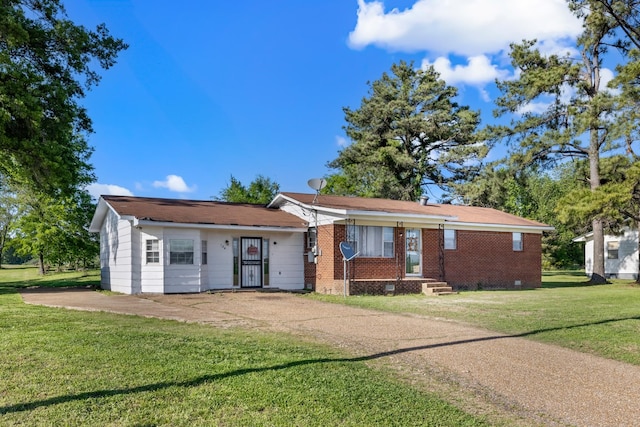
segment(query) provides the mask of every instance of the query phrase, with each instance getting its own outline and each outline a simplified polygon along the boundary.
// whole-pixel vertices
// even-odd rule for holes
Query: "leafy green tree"
[[[92,170],[89,160],[92,151],[84,137],[93,130],[87,111],[79,103],[89,88],[99,82],[100,77],[95,68],[107,69],[114,65],[117,54],[128,46],[122,40],[112,37],[103,23],[92,31],[69,20],[60,0],[3,0],[0,4],[0,172],[12,182],[49,194],[73,193],[76,187],[85,185],[93,179]]]
[[[543,264],[545,268],[571,268],[582,264],[583,258],[580,248],[571,240],[583,230],[581,225],[563,223],[558,218],[556,207],[559,201],[572,189],[586,186],[586,182],[582,177],[584,170],[571,161],[558,166],[548,173],[539,172],[536,168],[512,169],[503,164],[495,163],[487,165],[474,180],[456,187],[457,199],[468,205],[489,207],[545,223],[554,227],[553,231],[545,233],[542,240]]]
[[[327,178],[328,184],[324,191],[368,197],[380,197],[403,200],[418,200],[427,185],[436,185],[447,191],[448,184],[466,179],[473,172],[486,153],[486,147],[478,142],[476,132],[479,121],[479,114],[454,102],[457,90],[444,82],[433,68],[415,69],[413,63],[402,62],[392,65],[390,74],[385,72],[379,80],[369,84],[370,88],[368,97],[363,98],[359,109],[344,108],[346,124],[344,130],[353,143],[340,151],[337,158],[327,164],[337,172]]]
[[[9,233],[14,224],[17,212],[17,202],[16,197],[13,191],[10,190],[6,184],[5,180],[0,174],[0,269],[2,265],[3,255],[9,241]]]
[[[549,165],[570,157],[587,159],[589,163],[589,183],[591,191],[595,191],[601,184],[600,169],[600,156],[621,146],[620,135],[616,130],[615,114],[617,103],[616,95],[604,88],[602,82],[602,64],[610,44],[615,39],[618,26],[615,20],[605,14],[596,0],[587,2],[588,10],[581,9],[579,15],[583,20],[583,32],[578,38],[576,44],[580,52],[580,60],[568,55],[564,56],[556,55],[544,56],[535,46],[535,41],[525,41],[519,44],[513,44],[511,53],[512,65],[520,72],[517,80],[497,82],[502,94],[497,101],[496,115],[514,114],[511,126],[496,126],[492,128],[496,136],[512,144],[512,162],[518,165],[536,164]],[[604,272],[604,224],[601,217],[593,217],[591,223],[594,239],[594,263],[591,281],[595,283],[606,283]],[[546,106],[540,113],[531,108],[536,103],[536,107]]]
[[[88,226],[95,208],[90,195],[85,191],[78,191],[72,195],[54,198],[47,195],[25,192],[19,193],[20,209],[15,226],[16,236],[12,240],[12,244],[20,255],[30,255],[37,259],[41,275],[46,273],[46,263],[58,266],[68,264],[85,266],[99,254],[99,245],[96,234],[88,232]]]
[[[231,176],[229,185],[222,190],[216,199],[230,202],[260,204],[265,205],[271,202],[278,193],[280,189],[279,184],[262,175],[258,175],[246,188],[236,177]]]

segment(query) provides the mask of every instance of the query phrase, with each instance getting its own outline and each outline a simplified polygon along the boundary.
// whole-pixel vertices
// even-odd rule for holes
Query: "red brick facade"
[[[455,289],[499,289],[532,288],[541,286],[541,235],[523,233],[523,251],[513,251],[512,232],[470,231],[458,230],[456,238],[457,245],[455,250],[443,250],[443,231],[439,229],[422,229],[422,278],[405,277],[405,253],[404,228],[397,226],[394,230],[394,258],[371,258],[359,257],[347,264],[348,294],[381,294],[420,293],[422,282],[428,280],[445,281]],[[346,240],[346,229],[344,225],[332,224],[318,227],[318,245],[320,252],[315,263],[305,257],[305,284],[316,292],[334,294],[344,294],[344,264],[338,243]]]
[[[445,250],[445,270],[443,279],[453,286],[459,289],[524,288],[532,288],[541,286],[541,234],[523,234],[523,251],[513,251],[512,233],[502,232],[457,231],[457,250]]]

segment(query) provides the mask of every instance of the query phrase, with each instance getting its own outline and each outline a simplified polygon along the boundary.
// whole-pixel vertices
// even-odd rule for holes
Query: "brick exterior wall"
[[[456,290],[532,288],[541,286],[541,234],[523,234],[523,251],[514,251],[511,232],[466,231],[457,230],[457,248],[453,250],[443,250],[443,231],[438,229],[422,229],[422,278],[446,282]],[[395,228],[394,233],[395,258],[357,258],[347,264],[348,294],[381,294],[420,293],[422,279],[405,276],[405,253],[404,228]],[[313,264],[305,257],[305,281],[315,292],[334,294],[344,294],[343,260],[338,244],[346,239],[346,229],[344,225],[332,224],[318,227],[318,243],[321,253]],[[391,284],[395,290],[389,292]]]
[[[304,233],[305,251],[303,255],[304,274],[305,280],[305,284],[304,282],[305,289],[313,290],[316,282],[316,266],[315,262],[309,262],[310,258],[308,254],[312,252],[312,248],[308,247],[308,233]]]
[[[523,234],[523,251],[513,251],[512,233],[498,232],[457,231],[457,250],[445,250],[445,269],[444,280],[456,289],[495,289],[532,288],[541,286],[541,234]],[[516,286],[515,281],[520,281],[521,285]]]

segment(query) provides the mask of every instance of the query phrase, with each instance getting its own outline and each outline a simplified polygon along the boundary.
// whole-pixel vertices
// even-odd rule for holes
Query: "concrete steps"
[[[422,293],[426,295],[436,295],[434,296],[444,295],[457,294],[458,292],[453,291],[453,288],[449,286],[446,282],[432,281],[427,282],[422,282]]]

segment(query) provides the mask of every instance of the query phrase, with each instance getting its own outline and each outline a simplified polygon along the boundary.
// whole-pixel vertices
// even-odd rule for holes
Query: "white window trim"
[[[606,245],[606,249],[607,259],[617,260],[619,259],[619,255],[620,241],[608,241]],[[614,250],[616,255],[617,256],[613,257],[611,255]]]
[[[359,252],[361,258],[393,258],[395,255],[395,233],[393,227],[360,225],[354,226],[354,231],[351,243],[355,245],[356,252]],[[381,232],[380,240],[380,255],[367,255],[364,248],[359,244],[363,228],[379,228]],[[391,254],[385,254],[385,243],[391,243]],[[385,231],[388,231],[391,230],[390,239],[386,239],[386,235]],[[375,243],[377,246],[378,242]]]
[[[512,247],[513,251],[520,252],[524,250],[523,239],[523,233],[519,232],[513,232],[512,235]]]
[[[146,264],[160,264],[160,244],[159,239],[146,239],[145,244],[145,251],[146,257],[145,255]],[[150,254],[151,256],[151,262],[150,259]]]
[[[444,232],[444,249],[447,250],[456,250],[457,248],[457,230],[453,229],[445,229]],[[454,235],[451,237],[447,238],[447,233],[451,233]],[[450,243],[452,244],[447,244]]]
[[[202,240],[201,243],[201,265],[207,265],[208,263],[208,247],[207,240]]]

